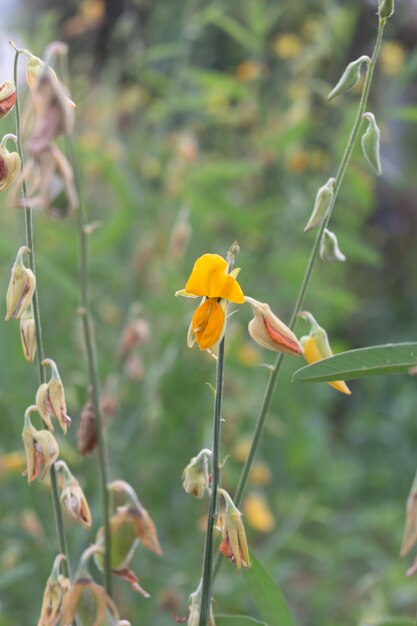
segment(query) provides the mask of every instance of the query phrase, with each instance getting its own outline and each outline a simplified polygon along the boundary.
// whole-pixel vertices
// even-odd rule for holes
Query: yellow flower
[[[226,300],[239,304],[244,303],[244,295],[235,278],[240,270],[236,269],[228,273],[229,263],[222,257],[216,254],[203,254],[195,263],[193,269],[184,289],[175,294],[187,297],[200,297],[204,299],[193,315],[188,336],[188,344],[190,348],[196,341],[201,351],[213,348],[221,339],[224,331],[226,318]]]
[[[302,337],[300,341],[304,349],[304,357],[308,364],[313,363],[333,355],[328,339],[327,332],[323,328],[319,326],[314,317],[308,312],[304,311],[299,313],[299,316],[309,321],[311,325],[310,335],[308,336]],[[340,392],[348,395],[352,395],[350,390],[344,381],[333,381],[327,383]]]

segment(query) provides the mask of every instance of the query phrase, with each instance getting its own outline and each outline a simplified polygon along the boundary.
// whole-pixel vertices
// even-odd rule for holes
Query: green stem
[[[211,596],[211,592],[213,577],[213,528],[215,523],[218,495],[217,491],[220,485],[220,443],[221,415],[224,379],[224,348],[225,340],[224,337],[220,343],[217,362],[216,383],[216,391],[214,411],[213,426],[212,467],[212,479],[206,539],[205,543],[202,576],[202,588],[199,626],[206,626],[210,615]]]
[[[71,572],[68,548],[65,533],[57,481],[55,465],[52,465],[50,469],[51,489],[55,521],[58,540],[59,552],[65,555],[66,559],[63,563],[63,567],[64,573],[67,577],[71,577]],[[36,276],[35,265],[34,237],[32,209],[31,208],[27,190],[26,182],[23,178],[22,183],[22,194],[24,206],[25,219],[26,241],[27,245],[30,250],[28,254],[29,266]],[[32,301],[37,343],[37,358],[39,374],[39,379],[41,384],[46,382],[46,374],[42,362],[44,359],[44,353],[40,312],[37,288],[35,290]],[[14,64],[14,80],[16,88],[16,97],[15,108],[17,148],[21,161],[22,170],[24,165],[24,154],[22,146],[19,102],[17,82],[17,76],[18,60],[20,52],[16,50]]]
[[[377,37],[371,61],[368,65],[363,89],[355,120],[336,176],[336,181],[333,199],[327,216],[318,231],[300,288],[289,325],[292,330],[295,326],[298,314],[302,309],[305,296],[319,252],[321,239],[328,224],[345,174],[358,138],[362,122],[362,116],[366,108],[375,66],[381,46],[385,21],[380,19]],[[251,447],[241,472],[234,500],[238,507],[245,492],[251,468],[256,455],[269,408],[280,372],[286,355],[282,352],[277,358],[268,382],[258,418],[254,429]],[[216,573],[221,561],[216,562]]]
[[[68,133],[65,137],[67,150],[74,174],[75,182],[79,199],[79,207],[76,212],[76,221],[80,242],[79,275],[80,305],[78,311],[81,318],[84,341],[86,350],[89,381],[92,391],[93,404],[96,417],[98,444],[99,468],[100,475],[105,537],[104,566],[104,575],[107,594],[112,597],[111,550],[110,512],[110,497],[108,489],[109,479],[109,462],[104,424],[100,404],[100,387],[98,373],[97,354],[93,320],[91,315],[90,294],[90,269],[89,236],[86,230],[87,222],[86,211],[81,198],[81,183],[72,136]]]

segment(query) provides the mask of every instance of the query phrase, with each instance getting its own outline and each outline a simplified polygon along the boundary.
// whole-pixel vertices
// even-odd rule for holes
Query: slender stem
[[[65,534],[56,473],[55,465],[53,464],[50,469],[51,489],[57,535],[59,548],[59,552],[67,556],[62,565],[65,576],[70,576],[71,572],[68,548]],[[33,223],[32,210],[29,199],[27,190],[26,181],[22,178],[22,194],[24,206],[25,219],[26,241],[27,245],[30,250],[28,254],[30,268],[36,276],[35,267],[35,256]],[[32,301],[37,343],[37,358],[39,374],[39,379],[41,384],[46,382],[46,374],[42,362],[44,359],[44,353],[40,312],[37,289],[35,289]],[[24,163],[24,154],[22,146],[19,102],[17,82],[17,76],[18,60],[20,52],[16,50],[14,64],[14,80],[16,88],[16,97],[15,108],[17,148],[21,161],[22,170]]]
[[[216,391],[214,411],[213,426],[212,467],[212,479],[206,539],[205,543],[202,576],[202,589],[199,626],[206,626],[210,615],[213,561],[213,531],[216,515],[218,493],[218,489],[220,485],[220,467],[219,463],[220,451],[221,414],[224,380],[224,348],[225,340],[224,337],[220,343],[217,362],[216,383]]]
[[[79,201],[79,206],[76,212],[76,221],[80,243],[79,254],[79,275],[80,305],[78,311],[81,318],[84,340],[86,350],[89,381],[92,391],[93,404],[96,417],[98,444],[99,470],[100,475],[105,537],[104,566],[104,575],[107,594],[112,597],[111,552],[110,509],[110,497],[108,489],[109,479],[109,462],[104,424],[100,404],[100,387],[98,373],[97,354],[93,320],[91,315],[90,294],[90,270],[89,237],[86,230],[87,222],[86,210],[82,200],[81,183],[72,136],[68,133],[65,137],[66,147],[73,170]]]
[[[366,108],[375,66],[382,42],[385,20],[380,20],[377,37],[371,60],[367,68],[364,85],[356,116],[336,177],[336,181],[333,199],[327,216],[317,233],[306,269],[300,288],[289,325],[292,330],[296,326],[298,313],[301,311],[307,290],[318,255],[320,244],[324,231],[328,224],[345,174],[358,138],[362,122],[362,117]],[[266,418],[280,372],[286,355],[282,352],[277,358],[268,381],[264,397],[253,434],[251,447],[240,475],[234,501],[238,507],[244,494],[253,462],[256,455]],[[216,574],[222,561],[218,560],[216,564]]]

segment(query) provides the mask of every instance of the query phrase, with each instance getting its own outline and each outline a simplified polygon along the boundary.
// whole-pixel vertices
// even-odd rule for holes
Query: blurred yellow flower
[[[200,350],[208,350],[212,348],[221,340],[225,325],[226,317],[224,301],[230,301],[241,305],[244,301],[244,295],[235,278],[239,271],[237,268],[228,274],[228,262],[218,254],[203,254],[195,263],[193,269],[184,289],[179,291],[175,295],[190,297],[202,297],[203,301],[194,313],[188,335],[188,344],[190,348],[197,341]]]
[[[406,54],[404,47],[400,42],[394,41],[387,41],[382,44],[380,55],[381,68],[384,74],[391,76],[396,75],[402,70]]]
[[[236,77],[242,81],[251,81],[257,79],[261,75],[263,70],[262,66],[258,63],[251,60],[247,60],[238,65],[236,69]]]
[[[260,532],[267,533],[271,531],[275,527],[276,521],[264,496],[258,493],[249,493],[245,498],[243,507],[246,518],[251,527]]]
[[[293,33],[282,33],[275,38],[272,44],[273,50],[276,56],[282,59],[288,59],[293,57],[297,55],[300,51],[302,46],[302,42],[299,36]]]
[[[271,478],[271,470],[265,462],[261,461],[258,461],[254,463],[250,472],[249,479],[250,483],[256,485],[260,486],[264,486],[270,482]]]

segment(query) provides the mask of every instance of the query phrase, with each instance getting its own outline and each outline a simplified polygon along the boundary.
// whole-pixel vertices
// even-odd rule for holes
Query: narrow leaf
[[[387,617],[376,622],[368,623],[361,625],[364,626],[416,626],[416,620],[406,617]]]
[[[413,366],[417,364],[417,342],[406,342],[408,343],[390,344],[362,348],[341,353],[302,368],[295,372],[293,376],[293,381],[300,382],[308,382],[333,381],[341,379],[346,380],[376,375],[405,373]]]
[[[243,572],[244,579],[262,617],[269,626],[294,626],[294,622],[287,603],[282,592],[274,580],[252,553],[250,555],[251,567]]]
[[[216,626],[269,626],[263,622],[262,622],[251,617],[247,616],[233,615],[235,616],[221,615],[215,615]]]

